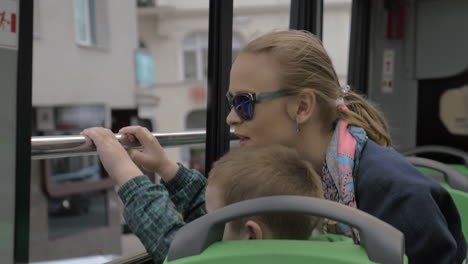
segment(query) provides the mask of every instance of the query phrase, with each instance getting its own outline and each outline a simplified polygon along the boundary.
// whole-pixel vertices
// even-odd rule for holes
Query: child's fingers
[[[95,132],[95,128],[90,128],[83,130],[80,134],[88,138],[93,142],[95,141],[99,141],[100,136]]]
[[[156,143],[159,144],[156,139],[147,128],[139,126],[131,126],[129,127],[125,127],[120,130],[119,133],[126,134],[131,134],[144,146],[149,146]]]
[[[104,145],[105,145],[106,142],[110,143],[114,141],[117,141],[114,134],[109,129],[97,127],[95,128],[90,128],[83,130],[80,134],[85,136],[89,138],[98,148]]]
[[[128,134],[132,133],[133,130],[134,132],[135,128],[137,128],[140,126],[126,126],[128,127],[124,127],[120,129],[118,133],[124,134]]]
[[[154,160],[154,158],[144,153],[137,150],[132,149],[128,151],[128,153],[133,161],[140,166],[142,166],[148,169],[152,169],[154,170],[153,166]]]

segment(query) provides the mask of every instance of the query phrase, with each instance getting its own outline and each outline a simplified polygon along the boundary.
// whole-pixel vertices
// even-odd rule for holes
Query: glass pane
[[[107,107],[104,105],[85,104],[87,105],[79,105],[57,106],[53,108],[55,108],[54,117],[55,128],[60,131],[79,131],[89,127],[104,126],[106,125],[106,121],[109,119],[108,114]]]
[[[244,44],[243,41],[242,37],[239,33],[234,31],[233,33],[232,42],[232,62],[234,62],[238,55],[239,55],[240,51]],[[234,17],[234,21],[236,20]]]
[[[233,40],[233,49],[238,49],[247,43],[246,42],[266,33],[282,30],[287,30],[289,26],[290,0],[257,0],[253,1],[245,0],[234,0],[233,32],[235,32],[236,39]]]
[[[89,19],[88,23],[89,28],[90,40],[89,39],[90,44],[95,44],[97,43],[96,38],[96,15],[95,0],[87,0],[88,2],[88,11]]]
[[[149,81],[148,76],[155,76],[155,68],[149,69],[150,62],[143,60],[140,66],[147,71],[145,76],[138,75],[136,59],[139,37],[139,13],[135,1],[118,2],[114,1],[79,0],[69,1],[40,0],[35,3],[41,14],[37,17],[41,29],[39,38],[33,39],[33,108],[35,112],[31,133],[35,136],[61,136],[78,135],[85,128],[98,126],[110,128],[115,134],[122,127],[140,123],[150,129],[156,124],[151,116],[159,100],[155,94],[148,96],[139,94],[138,79]],[[98,255],[109,255],[118,256],[130,253],[122,251],[124,240],[134,234],[123,234],[122,230],[125,223],[122,216],[123,205],[97,157],[91,155],[45,160],[35,160],[31,161],[30,226],[30,262],[44,261]],[[179,58],[181,54],[177,53],[164,61],[163,67],[169,67],[173,58]],[[139,106],[152,108],[151,115],[140,114]],[[132,252],[144,249],[137,239],[132,245]],[[105,45],[88,45],[105,38]],[[151,48],[155,43],[150,41],[147,46]],[[78,41],[89,46],[77,45]]]
[[[39,7],[40,5],[36,3],[41,0],[34,0],[33,26],[33,33],[36,38],[40,37],[40,30],[41,26],[40,23],[40,19],[41,13]]]
[[[240,51],[239,49],[233,49],[232,52],[232,63],[234,62],[238,55],[239,55]]]
[[[209,49],[205,48],[203,49],[202,50],[202,56],[203,64],[202,62],[203,68],[203,77],[206,79],[208,75],[208,50]]]
[[[232,46],[233,50],[234,50],[238,49],[237,50],[241,48],[243,43],[242,38],[239,33],[235,32],[233,32],[232,42]]]
[[[145,88],[152,87],[155,83],[155,78],[154,73],[155,73],[153,57],[145,50],[140,50],[136,52],[136,61],[137,79],[139,86],[140,87]]]
[[[341,85],[345,85],[347,78],[348,58],[350,30],[351,8],[351,0],[345,0],[341,1],[324,1],[323,42],[323,44],[328,53],[331,58],[338,76]]]
[[[85,1],[87,0],[74,0],[75,6],[74,5],[75,10],[75,19],[77,34],[78,40],[84,42],[88,41],[87,36],[87,32],[85,8]]]
[[[202,111],[201,117],[206,116],[207,89],[206,77],[207,72],[208,22],[209,1],[199,1],[184,0],[180,1],[155,1],[156,7],[162,10],[179,10],[174,13],[165,13],[164,17],[156,14],[146,18],[141,11],[139,29],[140,37],[144,39],[156,63],[155,71],[157,76],[155,87],[151,94],[159,98],[159,106],[145,107],[145,117],[153,119],[155,124],[156,132],[177,132],[189,130],[205,130],[205,122],[193,121],[193,115],[189,117],[193,111]],[[205,144],[200,144],[196,146],[170,147],[166,149],[169,156],[174,160],[190,168],[196,168],[203,172],[205,162],[200,160],[198,155],[204,156]],[[195,154],[190,150],[195,147],[200,151],[197,155],[197,165],[192,161]],[[154,21],[157,17],[159,26],[154,27]]]
[[[197,48],[198,44],[197,46],[198,33],[194,33],[196,34],[191,34],[185,38],[184,37],[183,44],[183,49],[186,50],[190,49],[190,50],[194,49],[193,50]]]
[[[209,39],[208,33],[204,32],[205,33],[200,33],[198,34],[199,42],[200,47],[203,48],[207,49],[208,47],[208,37]]]
[[[240,51],[248,42],[264,34],[276,31],[287,30],[289,29],[290,6],[291,0],[234,0],[234,4],[232,52],[232,60],[234,62]],[[238,141],[232,141],[230,145],[231,150],[239,146]]]
[[[183,40],[184,57],[185,69],[188,68],[188,72],[185,72],[185,80],[191,80],[191,78],[199,80],[206,79],[207,73],[207,63],[208,54],[207,56],[208,40],[208,34],[203,32],[198,32],[191,34]],[[193,73],[194,70],[195,77],[189,75]],[[187,53],[190,53],[193,52],[193,55]],[[194,67],[193,69],[190,67]]]
[[[73,195],[57,198],[48,199],[48,214],[49,218],[48,225],[48,238],[52,240],[69,236],[74,234],[101,227],[105,227],[107,223],[106,200],[106,192],[92,192]]]
[[[184,54],[184,79],[187,80],[193,80],[197,79],[197,61],[196,52],[194,51],[185,51]]]
[[[98,158],[94,156],[83,156],[81,157],[74,157],[55,159],[50,160],[50,184],[54,185],[58,185],[82,181],[97,181],[102,179],[100,166]]]

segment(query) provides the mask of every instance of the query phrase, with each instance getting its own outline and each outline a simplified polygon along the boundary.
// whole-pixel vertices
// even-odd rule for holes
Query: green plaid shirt
[[[118,193],[124,205],[124,217],[129,227],[140,240],[145,247],[148,253],[152,256],[155,263],[159,263],[163,261],[167,255],[170,244],[177,230],[189,222],[205,214],[205,192],[206,178],[199,172],[195,170],[190,170],[179,164],[179,169],[176,175],[170,182],[159,184],[154,184],[145,176],[139,176],[127,182],[119,189]],[[176,206],[171,206],[170,201]]]

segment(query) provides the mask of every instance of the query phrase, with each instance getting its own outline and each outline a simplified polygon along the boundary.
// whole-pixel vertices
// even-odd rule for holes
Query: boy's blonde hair
[[[391,146],[391,139],[387,122],[379,110],[362,97],[351,90],[343,95],[338,78],[330,58],[322,45],[321,41],[311,33],[300,31],[280,31],[267,34],[255,39],[249,43],[242,49],[241,53],[265,53],[270,54],[279,62],[280,68],[279,74],[281,89],[287,89],[298,90],[306,88],[312,89],[317,97],[321,111],[322,120],[326,126],[332,128],[337,120],[342,119],[348,121],[349,124],[363,128],[369,137],[380,145],[387,146]],[[350,111],[337,108],[337,99],[341,97],[344,99],[344,104],[348,107]]]
[[[216,186],[222,195],[221,199],[224,206],[241,201],[255,198],[278,195],[296,195],[323,198],[322,184],[320,179],[307,161],[301,159],[295,150],[279,145],[269,146],[248,146],[235,149],[228,153],[215,163],[208,176],[208,187]],[[288,214],[269,214],[256,217],[249,217],[248,219],[255,219],[269,227],[273,234],[275,239],[308,239],[313,229],[319,222],[319,217]],[[248,220],[244,219],[232,222],[235,228],[239,228]]]

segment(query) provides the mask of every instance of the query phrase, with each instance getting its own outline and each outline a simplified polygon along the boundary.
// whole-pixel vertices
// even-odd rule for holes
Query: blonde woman
[[[319,40],[311,34],[299,31],[282,31],[264,35],[250,42],[241,52],[232,67],[227,97],[232,109],[226,119],[240,138],[240,146],[271,144],[281,144],[296,149],[302,158],[310,162],[321,178],[325,198],[362,210],[392,225],[404,233],[406,242],[406,253],[411,263],[461,263],[466,256],[466,242],[463,237],[459,215],[450,195],[435,182],[419,172],[391,147],[391,141],[386,121],[380,112],[364,99],[346,87],[341,87],[331,61]],[[120,186],[119,194],[125,205],[125,216],[128,224],[143,243],[156,262],[164,258],[172,238],[177,230],[187,222],[205,214],[204,191],[206,180],[199,172],[190,170],[169,159],[157,141],[146,129],[139,127],[127,127],[119,131],[137,138],[144,146],[144,152],[132,151],[129,157],[109,130],[98,128],[83,131],[96,145],[105,168]],[[163,185],[153,185],[141,172],[138,165],[162,175]],[[358,231],[339,222],[334,230],[353,238],[356,243],[360,241]],[[168,206],[169,199],[173,201],[176,208]],[[182,220],[177,211],[184,215]]]

